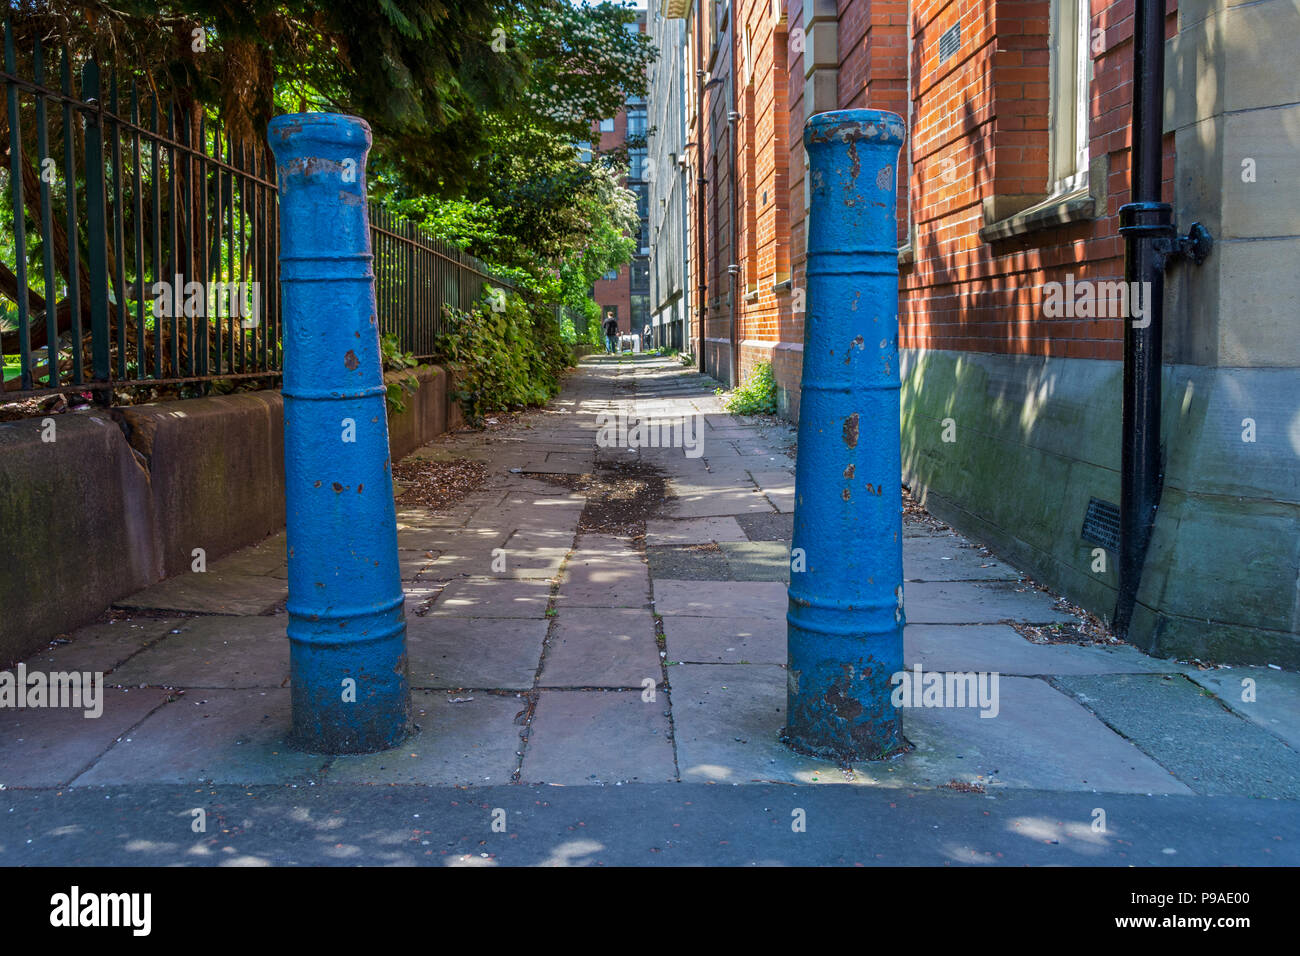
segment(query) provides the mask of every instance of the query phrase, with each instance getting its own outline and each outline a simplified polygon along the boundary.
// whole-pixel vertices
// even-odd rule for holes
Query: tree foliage
[[[627,95],[644,95],[645,69],[653,54],[647,40],[622,29],[635,16],[630,7],[610,2],[576,5],[564,0],[389,0],[363,4],[333,0],[189,0],[163,4],[139,0],[18,0],[12,15],[23,40],[41,36],[128,73],[142,73],[145,85],[186,106],[199,103],[218,114],[237,139],[264,140],[267,121],[279,111],[319,110],[358,115],[368,120],[375,137],[373,163],[396,172],[412,189],[455,197],[473,180],[492,173],[482,161],[499,142],[500,124],[581,140],[592,122],[614,113]]]

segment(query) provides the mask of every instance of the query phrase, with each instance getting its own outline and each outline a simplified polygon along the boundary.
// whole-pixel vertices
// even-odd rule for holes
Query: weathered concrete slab
[[[909,667],[919,663],[925,671],[984,671],[1023,676],[1077,674],[1146,673],[1178,670],[1180,665],[1151,658],[1127,644],[1113,647],[1033,644],[1007,625],[934,625],[909,623],[904,630],[904,661]]]
[[[721,543],[719,547],[725,555],[731,578],[738,581],[773,581],[788,584],[790,575],[790,547],[784,542],[756,541],[758,542]]]
[[[407,645],[411,686],[419,688],[472,688],[526,690],[532,688],[549,624],[545,619],[490,618],[482,619],[428,615],[407,618]]]
[[[473,509],[452,509],[446,512],[436,513],[422,509],[399,506],[396,515],[396,526],[398,531],[409,529],[462,528]]]
[[[290,646],[286,631],[289,616],[282,614],[268,617],[242,617],[208,616],[190,618],[178,623],[167,635],[130,659],[108,678],[111,684],[127,687],[150,686],[185,688],[277,688],[287,686],[290,670]]]
[[[672,662],[746,664],[774,664],[784,666],[787,659],[787,636],[785,618],[710,618],[675,615],[665,619],[664,625],[667,659]]]
[[[727,486],[743,489],[752,488],[752,481],[748,467],[750,460],[739,456],[725,458],[707,458],[691,460],[700,464],[680,466],[672,470],[672,474],[686,485],[698,485],[702,482],[714,482]]]
[[[996,717],[984,718],[979,707],[915,707],[903,710],[904,733],[917,749],[899,760],[899,773],[913,785],[938,786],[954,781],[994,788],[1008,787],[1051,790],[1135,793],[1191,793],[1185,785],[1127,740],[1106,727],[1078,703],[1040,679],[1018,677],[999,678]]]
[[[540,676],[540,687],[595,687],[624,688],[643,687],[646,678],[660,684],[662,675],[658,646],[655,639],[654,620],[648,610],[589,608],[562,606],[557,615]]]
[[[718,426],[710,425],[706,433],[709,439],[715,439],[719,441],[746,441],[755,436],[755,428],[723,424]]]
[[[747,469],[739,472],[727,471],[685,476],[673,474],[668,477],[667,490],[670,495],[684,499],[696,498],[712,495],[744,495],[756,496],[760,494],[755,487]],[[735,477],[737,473],[744,477]]]
[[[521,781],[573,785],[676,780],[665,695],[660,690],[653,701],[644,700],[642,691],[569,691],[553,690],[540,693],[520,776]]]
[[[954,534],[923,537],[905,537],[903,551],[904,581],[983,581],[988,580],[1017,581],[1020,577],[1017,571],[988,554],[981,554],[981,550]]]
[[[1222,703],[1234,712],[1282,738],[1295,750],[1300,750],[1300,674],[1253,665],[1202,671],[1192,666],[1183,670],[1191,680],[1215,694]]]
[[[562,508],[580,512],[587,502],[587,495],[582,492],[570,490],[560,485],[541,481],[532,481],[528,483],[539,485],[538,490],[520,493],[512,489],[501,503],[502,508],[514,511],[527,511],[543,508]]]
[[[407,784],[440,784],[467,786],[509,783],[518,763],[521,726],[515,723],[515,716],[526,708],[526,700],[512,695],[473,694],[471,699],[452,703],[443,691],[412,691],[412,703],[418,732],[391,750],[375,754],[334,757],[324,778],[326,784],[360,783],[378,785]]]
[[[571,536],[575,533],[582,508],[581,504],[564,498],[538,499],[535,506],[523,507],[484,506],[475,511],[469,520],[469,527],[508,532],[522,529],[539,530],[556,530],[567,531]]]
[[[436,587],[426,588],[418,586],[404,588],[404,614],[408,621],[414,618],[427,616],[443,585],[439,583]]]
[[[555,474],[578,475],[590,473],[594,470],[594,462],[589,459],[574,459],[566,456],[553,458],[549,455],[544,458],[535,458],[528,461],[521,467],[524,474]]]
[[[440,556],[439,552],[431,550],[414,550],[398,549],[398,561],[400,577],[403,582],[415,582],[424,571],[435,563]]]
[[[758,513],[773,513],[775,509],[768,499],[752,487],[734,486],[724,486],[713,488],[694,486],[690,488],[676,486],[675,482],[669,481],[671,499],[666,507],[666,513],[672,517],[681,518]]]
[[[795,502],[795,478],[792,470],[751,470],[752,478],[763,494],[771,501],[778,511],[785,513],[793,513]]]
[[[1080,701],[1104,721],[1140,747],[1197,793],[1293,799],[1300,797],[1300,754],[1281,745],[1273,734],[1227,710],[1219,700],[1181,675],[1110,675],[1057,677],[1055,683]]]
[[[59,643],[52,644],[28,656],[25,661],[29,669],[38,669],[44,671],[74,671],[109,672],[149,644],[164,637],[185,618],[153,618],[141,616],[81,628]]]
[[[215,570],[182,573],[115,602],[115,607],[197,612],[205,614],[258,615],[269,611],[287,598],[288,589],[286,580],[270,576],[227,573]]]
[[[736,449],[738,454],[750,458],[761,458],[765,457],[771,461],[778,460],[779,449],[772,444],[759,438],[730,442]]]
[[[550,595],[550,586],[546,581],[505,579],[483,576],[471,578],[463,578],[449,582],[437,598],[430,613],[433,617],[447,615],[482,618],[544,618]]]
[[[259,543],[244,548],[210,563],[209,570],[240,574],[284,576],[287,572],[287,539],[284,532],[269,536]]]
[[[713,542],[739,542],[749,540],[733,516],[716,516],[692,519],[674,520],[651,520],[646,523],[646,546],[689,545]]]
[[[166,692],[155,690],[122,690],[105,687],[102,698],[102,714],[98,718],[86,717],[86,710],[65,708],[26,709],[0,708],[0,786],[6,787],[54,787],[68,784],[87,768],[120,737],[166,700]]]
[[[397,536],[399,550],[430,551],[443,555],[454,556],[467,553],[490,553],[491,549],[502,546],[508,537],[508,532],[489,528],[459,528],[437,527],[423,528],[407,527],[398,531]]]
[[[558,452],[548,452],[545,459],[547,464],[567,463],[582,464],[590,468],[594,455],[594,449],[580,450],[574,446]]]
[[[799,755],[785,747],[778,739],[784,720],[786,697],[786,673],[783,667],[768,665],[734,665],[684,664],[668,668],[674,719],[674,734],[682,782],[712,782],[730,784],[769,781],[809,783],[820,782],[841,782],[845,778],[833,762]]]
[[[607,534],[584,533],[576,540],[574,548],[574,558],[580,560],[592,556],[630,556],[637,553],[632,538]]]
[[[784,619],[788,604],[787,588],[780,583],[763,582],[672,581],[655,582],[655,609],[664,616],[681,615],[701,617],[763,617]]]
[[[945,536],[951,533],[951,528],[938,519],[928,515],[917,515],[905,513],[903,517],[903,527],[904,537],[922,537]]]
[[[583,543],[570,556],[560,581],[556,599],[558,605],[597,607],[642,607],[649,601],[649,570],[639,553],[631,550],[601,552],[593,551],[590,545]]]
[[[560,548],[571,550],[575,541],[574,532],[563,529],[521,528],[511,532],[506,543],[508,549],[534,550],[542,550]]]
[[[154,712],[73,782],[76,786],[101,785],[132,782],[273,784],[308,780],[327,762],[325,757],[294,752],[287,746],[286,737],[290,727],[290,691],[286,689],[242,690],[217,689],[190,692]]]
[[[793,534],[793,514],[770,513],[741,515],[734,518],[745,532],[747,539],[753,541],[781,541],[790,544]]]
[[[906,620],[910,623],[960,624],[989,623],[1012,620],[1030,623],[1071,622],[1076,619],[1064,612],[1055,610],[1053,598],[1041,591],[1009,582],[968,583],[964,582],[905,583],[904,592]]]
[[[512,545],[503,549],[504,553],[493,556],[491,564],[493,575],[519,579],[552,579],[559,575],[561,566],[570,552],[567,545],[540,548],[518,547]]]
[[[710,543],[701,545],[662,547],[650,547],[646,549],[646,556],[652,578],[657,582],[674,579],[681,580],[706,580],[722,582],[731,580],[731,574],[725,553],[715,545]]]
[[[424,564],[416,574],[409,576],[404,574],[403,580],[426,586],[434,582],[443,582],[462,577],[500,577],[493,570],[493,556],[491,551],[477,546],[471,550],[451,551],[440,554],[437,558]]]

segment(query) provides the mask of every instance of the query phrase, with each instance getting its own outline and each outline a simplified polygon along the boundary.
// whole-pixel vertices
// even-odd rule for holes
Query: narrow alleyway
[[[481,461],[488,476],[466,496],[440,513],[398,502],[400,560],[408,601],[408,647],[418,733],[393,752],[333,758],[294,753],[284,745],[289,707],[283,536],[213,563],[206,573],[175,577],[121,602],[120,620],[88,627],[27,662],[47,670],[105,671],[110,689],[100,720],[69,711],[5,711],[0,763],[6,787],[151,783],[496,785],[514,782],[564,785],[669,782],[824,782],[975,791],[1010,789],[1297,797],[1300,785],[1294,676],[1260,667],[1219,672],[1147,657],[1130,647],[1032,643],[1014,625],[1073,624],[1074,619],[1010,568],[924,514],[907,516],[905,545],[906,663],[930,671],[998,672],[995,708],[912,708],[903,717],[913,751],[891,761],[848,768],[794,754],[778,742],[785,701],[785,610],[793,504],[793,429],[781,423],[740,420],[722,412],[713,383],[668,358],[598,356],[585,361],[553,404],[486,431],[445,435],[406,460]],[[677,423],[676,447],[600,447],[597,415],[611,413],[636,422]],[[1252,707],[1234,702],[1233,688],[1248,673],[1267,689]]]

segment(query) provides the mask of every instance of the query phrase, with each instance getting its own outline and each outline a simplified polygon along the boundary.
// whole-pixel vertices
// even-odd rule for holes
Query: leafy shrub
[[[777,391],[771,364],[767,362],[761,362],[756,365],[742,384],[725,398],[724,407],[733,414],[749,415],[760,414],[775,414],[777,410]],[[725,390],[718,388],[715,393],[722,396]]]
[[[418,364],[411,352],[401,352],[400,341],[396,334],[389,333],[382,336],[380,342],[382,366],[384,372],[393,371],[407,371],[407,374],[386,384],[386,401],[392,411],[399,413],[405,410],[405,398],[415,392],[419,386],[419,379],[408,369],[413,369]]]
[[[564,341],[561,326],[550,306],[529,302],[516,293],[504,299],[504,309],[494,312],[490,303],[484,303],[467,312],[449,308],[450,329],[440,337],[434,349],[451,374],[452,393],[470,424],[477,425],[488,413],[543,404],[559,392],[561,374],[571,363],[572,347]]]

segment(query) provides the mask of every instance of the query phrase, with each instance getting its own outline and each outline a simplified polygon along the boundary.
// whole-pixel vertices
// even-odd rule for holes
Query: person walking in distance
[[[617,319],[612,314],[606,316],[603,326],[603,330],[605,338],[606,351],[609,355],[616,351],[618,344],[618,336],[619,332]]]

